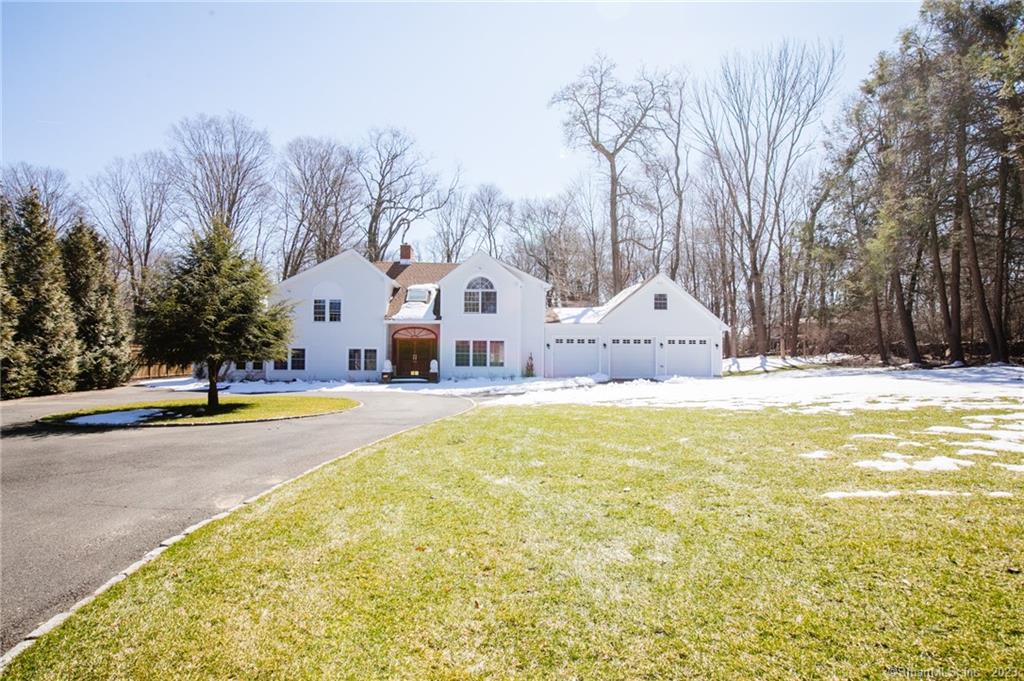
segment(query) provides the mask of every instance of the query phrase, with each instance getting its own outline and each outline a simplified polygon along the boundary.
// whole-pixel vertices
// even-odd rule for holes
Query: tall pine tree
[[[35,190],[19,199],[16,219],[12,221],[7,256],[10,290],[19,307],[14,337],[24,349],[27,364],[33,372],[27,393],[37,395],[66,392],[74,389],[77,376],[78,343],[75,324],[66,290],[65,278],[55,229]]]
[[[271,358],[285,356],[292,330],[291,305],[280,302],[267,304],[273,288],[269,275],[259,262],[246,257],[234,241],[230,230],[219,221],[203,233],[194,236],[188,248],[156,282],[142,306],[138,318],[138,337],[146,359],[174,366],[205,363],[209,377],[208,406],[214,407],[219,405],[217,380],[221,367],[233,357]]]
[[[0,397],[8,399],[26,396],[31,389],[34,377],[34,368],[27,363],[23,343],[16,333],[21,308],[10,289],[11,273],[10,259],[6,257],[8,253],[8,243],[15,231],[15,217],[14,208],[5,197],[0,196]]]
[[[79,217],[61,241],[64,269],[80,346],[77,382],[78,389],[110,388],[119,385],[130,375],[131,359],[129,340],[124,310],[118,299],[118,289],[111,269],[108,246],[97,231]]]

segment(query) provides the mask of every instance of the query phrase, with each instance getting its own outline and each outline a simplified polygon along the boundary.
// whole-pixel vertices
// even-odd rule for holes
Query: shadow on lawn
[[[240,403],[230,402],[223,403],[211,409],[203,401],[192,404],[167,407],[157,404],[150,406],[131,406],[132,410],[146,408],[161,409],[162,413],[154,416],[161,423],[148,425],[148,421],[126,424],[71,424],[67,422],[77,417],[90,414],[113,413],[123,409],[108,409],[98,412],[77,413],[58,418],[48,416],[36,421],[19,423],[0,428],[0,437],[24,437],[39,438],[58,435],[73,435],[130,429],[135,430],[156,426],[179,425],[201,425],[220,422],[195,423],[188,420],[201,417],[229,415],[253,407],[251,403],[244,402]]]

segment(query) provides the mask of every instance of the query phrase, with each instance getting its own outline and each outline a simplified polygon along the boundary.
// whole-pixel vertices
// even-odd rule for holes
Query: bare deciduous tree
[[[507,199],[499,188],[492,184],[482,184],[470,195],[471,212],[473,220],[474,231],[478,239],[477,248],[496,258],[500,258],[502,254],[503,231],[512,222],[513,204],[511,200]]]
[[[24,163],[18,163],[4,168],[2,176],[2,192],[14,206],[18,198],[27,194],[34,188],[59,233],[67,229],[82,212],[82,205],[79,197],[72,187],[63,170]]]
[[[809,134],[836,82],[841,56],[837,48],[784,42],[777,46],[750,56],[737,55],[724,59],[717,77],[703,86],[694,102],[698,120],[694,128],[706,155],[713,161],[716,177],[723,185],[735,212],[739,234],[738,245],[751,313],[756,353],[765,354],[769,351],[768,309],[765,282],[765,270],[771,251],[773,236],[783,218],[783,206],[790,200],[791,178],[795,167],[812,149],[814,141]]]
[[[443,206],[456,190],[457,178],[446,188],[440,191],[438,177],[427,170],[427,159],[419,153],[412,138],[397,129],[373,130],[367,143],[366,158],[359,168],[365,191],[364,255],[372,261],[382,260],[394,241],[405,238],[410,228],[416,221],[427,217]]]
[[[608,207],[612,269],[612,290],[616,293],[624,287],[624,278],[620,230],[620,184],[624,170],[621,158],[622,152],[638,150],[645,143],[653,128],[653,114],[666,86],[662,78],[641,73],[634,83],[622,83],[615,75],[615,64],[603,55],[598,55],[578,78],[553,96],[551,105],[562,107],[566,113],[564,127],[567,139],[572,145],[590,148],[606,162],[609,181]]]
[[[179,217],[189,229],[206,230],[215,221],[223,222],[239,242],[258,240],[259,219],[270,196],[270,177],[273,152],[267,132],[256,129],[247,118],[234,113],[223,116],[201,115],[183,120],[171,129],[170,165],[177,196]],[[250,244],[258,251],[261,244]]]
[[[461,192],[455,192],[447,197],[437,197],[437,201],[443,205],[433,214],[435,229],[430,246],[432,257],[439,262],[456,263],[464,256],[464,251],[475,230],[475,217],[472,199]]]
[[[363,201],[363,187],[359,177],[359,158],[357,153],[332,140],[303,137],[295,139],[286,146],[282,163],[279,194],[281,213],[281,272],[283,279],[292,276],[307,267],[323,261],[351,246],[359,239],[357,224]]]
[[[100,227],[113,248],[117,263],[127,283],[134,303],[138,303],[145,287],[147,275],[161,252],[163,238],[171,224],[170,205],[172,191],[167,158],[161,151],[145,153],[128,160],[118,158],[88,183],[91,209],[95,221]]]

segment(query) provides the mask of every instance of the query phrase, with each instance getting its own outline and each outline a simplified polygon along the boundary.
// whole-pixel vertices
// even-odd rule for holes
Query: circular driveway
[[[3,425],[0,464],[0,652],[9,649],[37,625],[74,604],[166,539],[190,526],[317,465],[394,433],[465,411],[472,403],[463,398],[392,392],[331,393],[359,401],[363,405],[341,413],[293,420],[200,427],[58,431],[36,428],[32,422],[45,415],[108,404],[129,403],[170,397],[164,391],[124,386],[112,390],[9,401],[0,404]]]

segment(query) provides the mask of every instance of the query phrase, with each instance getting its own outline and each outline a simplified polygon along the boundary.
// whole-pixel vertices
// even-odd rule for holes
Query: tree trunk
[[[881,307],[876,284],[872,284],[872,303],[874,330],[881,363],[887,365],[890,363],[888,348],[885,339],[882,323]]]
[[[971,287],[979,321],[990,352],[990,361],[998,361],[1002,360],[987,301],[978,258],[967,176],[966,135],[966,123],[961,119],[957,132],[957,190],[961,203],[963,235],[971,281]]]
[[[615,156],[610,154],[605,157],[608,159],[610,176],[609,203],[610,234],[612,269],[612,294],[615,295],[623,289],[621,265],[621,259],[618,224],[618,204],[619,182]]]
[[[758,355],[767,355],[769,350],[769,340],[767,326],[763,281],[763,276],[759,269],[756,260],[751,265],[750,282],[748,286],[751,306],[752,324],[754,328],[755,348]]]
[[[954,207],[953,235],[950,248],[950,272],[949,295],[950,323],[950,345],[949,350],[951,363],[965,363],[965,358],[962,340],[961,268],[960,244],[961,234],[961,226],[960,200],[957,196]]]
[[[218,387],[219,371],[222,365],[221,361],[208,358],[206,362],[207,366],[208,377],[207,408],[219,407],[219,396]]]
[[[945,280],[942,268],[940,248],[938,238],[936,217],[933,211],[929,219],[929,243],[932,262],[934,283],[938,296],[938,301],[943,327],[943,337],[951,353],[953,344],[950,312]]]
[[[1004,152],[1000,159],[998,173],[998,186],[997,221],[995,277],[993,300],[993,322],[998,345],[999,353],[1003,361],[1009,361],[1009,349],[1007,339],[1006,308],[1007,260],[1006,252],[1008,213],[1007,209],[1009,176],[1009,161],[1004,148]]]
[[[912,317],[904,296],[902,282],[898,268],[893,268],[891,272],[891,281],[896,302],[896,310],[906,348],[908,362],[914,364],[921,364],[921,358]]]

